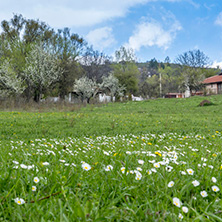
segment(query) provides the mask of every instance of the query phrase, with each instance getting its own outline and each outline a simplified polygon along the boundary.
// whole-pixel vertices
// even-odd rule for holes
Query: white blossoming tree
[[[26,58],[26,66],[24,72],[24,78],[26,82],[27,86],[27,90],[30,92],[33,91],[34,93],[34,101],[39,102],[41,94],[44,93],[42,92],[48,88],[52,83],[58,81],[59,77],[63,72],[63,71],[59,66],[58,61],[49,51],[45,50],[41,44],[39,45],[34,45],[33,44],[32,49]]]
[[[11,65],[9,60],[5,60],[0,66],[0,93],[2,96],[17,95],[21,94],[24,90],[26,88],[24,88],[22,79],[18,76]]]
[[[89,77],[83,77],[75,81],[74,88],[74,92],[81,98],[82,102],[85,100],[89,103],[90,99],[95,97],[98,93],[102,92],[106,93],[111,96],[112,99],[115,96],[123,96],[125,88],[119,84],[119,80],[111,73],[109,76],[101,78],[103,79],[103,82],[101,84],[95,83],[97,82],[93,80],[88,78]]]
[[[109,76],[104,76],[102,77],[103,81],[102,83],[102,87],[105,93],[106,93],[111,96],[111,98],[112,100],[114,96],[118,96],[120,97],[124,95],[124,93],[125,87],[120,84],[118,79],[112,74],[114,73],[110,73]]]
[[[85,100],[89,103],[90,99],[95,97],[101,90],[101,85],[96,83],[97,82],[85,76],[77,80],[75,80],[74,87],[74,92],[80,97],[82,102]]]

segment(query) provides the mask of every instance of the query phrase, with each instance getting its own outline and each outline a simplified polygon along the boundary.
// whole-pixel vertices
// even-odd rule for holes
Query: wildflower
[[[138,160],[138,163],[142,165],[144,164],[144,161],[142,160]]]
[[[20,167],[24,169],[27,169],[27,166],[24,164],[20,164]]]
[[[125,167],[121,167],[121,170],[124,175],[125,172]]]
[[[19,164],[19,162],[15,161],[11,161],[15,164]]]
[[[33,192],[36,191],[36,186],[32,186],[32,190]]]
[[[216,186],[212,186],[212,190],[215,192],[218,192],[220,189]]]
[[[135,168],[139,171],[142,171],[142,168],[139,167]]]
[[[162,155],[160,152],[156,151],[155,154],[161,157]]]
[[[44,162],[41,164],[45,166],[48,165],[50,164],[47,162]]]
[[[88,171],[92,168],[91,167],[89,164],[85,163],[83,163],[82,166],[83,169],[87,171]]]
[[[157,168],[161,167],[160,166],[160,164],[158,163],[154,163],[154,167]]]
[[[150,170],[145,171],[149,174],[147,175],[151,175],[152,173],[152,171]]]
[[[66,161],[64,160],[58,160],[63,163]]]
[[[166,166],[166,171],[171,172],[173,168],[172,166]]]
[[[173,187],[174,183],[175,182],[171,181],[168,183],[168,187]]]
[[[188,209],[185,205],[183,208],[182,206],[182,210],[184,213],[188,213]]]
[[[105,171],[108,171],[113,170],[113,166],[111,165],[107,165],[105,169]]]
[[[126,151],[126,154],[131,155],[131,152],[130,151]]]
[[[179,212],[178,218],[182,220],[183,219],[183,215],[180,213]]]
[[[14,199],[15,203],[18,203],[16,204],[21,205],[25,203],[25,201],[21,198],[16,198]]]
[[[173,204],[178,207],[181,207],[182,204],[180,200],[176,197],[174,197],[173,200]]]
[[[193,180],[195,181],[192,181],[192,184],[196,187],[200,185],[200,184],[197,180]]]
[[[155,173],[158,171],[154,168],[151,168],[151,171]]]
[[[186,175],[186,172],[185,171],[181,171],[182,176],[183,175]]]
[[[105,155],[109,156],[109,153],[105,151],[103,151]]]
[[[200,193],[202,197],[207,197],[208,195],[206,191],[201,191]]]
[[[193,175],[194,173],[195,172],[191,169],[187,169],[187,171],[189,175]]]
[[[135,179],[137,180],[141,180],[142,176],[142,174],[140,173],[136,173],[136,175]]]
[[[216,183],[217,181],[218,180],[214,177],[212,177],[212,182]]]
[[[39,178],[38,177],[34,177],[34,182],[37,183],[39,182]]]

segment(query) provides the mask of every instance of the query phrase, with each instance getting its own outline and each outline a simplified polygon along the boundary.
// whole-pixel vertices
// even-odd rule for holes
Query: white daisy
[[[197,180],[193,180],[195,181],[192,181],[192,183],[195,187],[200,185],[200,184]]]
[[[180,198],[174,197],[173,200],[173,204],[178,207],[181,207],[182,204],[180,200],[178,199]]]
[[[170,181],[168,184],[169,189],[171,187],[173,187],[174,183],[173,181]]]
[[[37,183],[39,182],[39,178],[38,177],[34,177],[34,182]]]
[[[200,193],[202,197],[207,197],[208,195],[206,191],[201,191]]]
[[[215,186],[212,186],[212,190],[215,192],[218,192],[220,190],[219,187]]]
[[[25,203],[25,201],[21,198],[16,198],[14,199],[15,203],[18,203],[16,204],[21,205]]]
[[[86,163],[84,163],[83,162],[82,167],[85,171],[89,171],[91,168],[92,167],[88,164]]]

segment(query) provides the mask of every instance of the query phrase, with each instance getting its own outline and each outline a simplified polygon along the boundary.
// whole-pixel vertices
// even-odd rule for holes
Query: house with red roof
[[[207,93],[208,94],[222,94],[222,73],[219,74],[208,78],[206,78],[203,82],[203,83],[205,86]]]

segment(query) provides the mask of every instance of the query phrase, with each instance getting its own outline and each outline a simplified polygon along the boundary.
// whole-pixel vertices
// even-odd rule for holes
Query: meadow
[[[161,99],[136,102],[113,103],[98,105],[90,105],[69,110],[45,109],[40,109],[29,112],[22,110],[9,110],[0,112],[0,142],[1,146],[0,165],[0,221],[222,221],[222,203],[221,188],[222,156],[221,152],[222,140],[221,112],[222,108],[222,96],[213,96],[209,97],[194,97],[187,99]],[[197,106],[204,98],[211,101],[214,105],[201,107]]]

